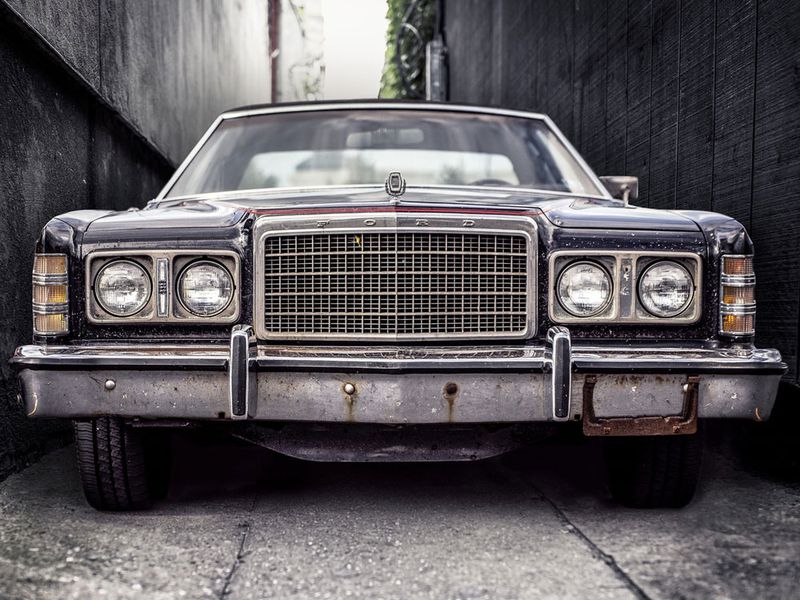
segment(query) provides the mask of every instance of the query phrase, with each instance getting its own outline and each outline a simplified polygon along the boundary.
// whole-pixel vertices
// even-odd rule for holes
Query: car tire
[[[609,438],[605,440],[604,454],[608,472],[608,479],[611,495],[618,502],[626,506],[636,508],[679,508],[688,504],[694,495],[699,479],[703,448],[703,437],[699,428],[697,434],[689,435]]]
[[[150,508],[154,501],[166,495],[169,471],[169,450],[167,441],[164,437],[133,428],[122,419],[109,416],[73,422],[79,471],[86,499],[91,506],[102,511],[130,511]]]

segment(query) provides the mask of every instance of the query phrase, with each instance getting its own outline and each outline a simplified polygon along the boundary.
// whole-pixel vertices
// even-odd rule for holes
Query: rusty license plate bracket
[[[594,375],[587,375],[584,382],[583,393],[583,433],[587,436],[657,436],[691,434],[696,433],[697,429],[697,420],[699,377],[695,376],[689,376],[683,386],[683,412],[679,415],[664,416],[618,417],[600,418],[595,415],[593,401],[594,388],[598,377]]]

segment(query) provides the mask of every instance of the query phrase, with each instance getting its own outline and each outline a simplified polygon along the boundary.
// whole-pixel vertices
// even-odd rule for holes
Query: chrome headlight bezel
[[[650,326],[687,326],[699,322],[703,313],[703,261],[701,253],[683,250],[620,250],[570,249],[552,251],[548,260],[550,279],[548,290],[548,315],[552,323],[581,325],[604,324],[620,324]],[[678,263],[689,272],[694,285],[692,299],[679,315],[667,318],[655,316],[646,310],[639,299],[638,282],[641,276],[652,264],[667,260]],[[614,287],[611,300],[602,311],[587,317],[578,317],[564,309],[558,299],[558,283],[562,272],[573,263],[587,261],[599,264],[610,274]]]
[[[232,324],[239,320],[241,309],[240,285],[241,261],[239,253],[231,250],[200,249],[194,250],[134,250],[117,249],[92,251],[85,260],[85,282],[86,316],[88,323],[96,325],[173,324],[197,325]],[[149,275],[152,285],[150,297],[144,308],[131,316],[116,316],[102,308],[94,292],[94,284],[98,271],[108,264],[118,260],[132,260],[144,268]],[[223,310],[210,316],[199,316],[189,311],[179,300],[176,293],[177,277],[190,264],[199,260],[208,260],[221,264],[230,276],[233,287],[232,297]]]
[[[108,262],[98,269],[94,277],[92,284],[95,299],[102,310],[114,317],[123,318],[133,317],[146,308],[152,296],[152,278],[146,267],[133,259],[123,258],[119,258]],[[122,265],[128,265],[139,271],[142,277],[141,281],[143,284],[143,299],[129,310],[125,311],[113,310],[108,304],[107,299],[104,299],[99,289],[100,280],[106,270],[113,267]]]

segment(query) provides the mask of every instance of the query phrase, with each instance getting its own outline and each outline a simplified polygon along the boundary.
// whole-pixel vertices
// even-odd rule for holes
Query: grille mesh
[[[265,238],[265,330],[269,336],[334,337],[395,336],[424,339],[433,333],[437,338],[462,337],[472,334],[476,337],[500,337],[525,333],[528,311],[527,238],[514,234],[399,232],[331,233],[269,236]]]

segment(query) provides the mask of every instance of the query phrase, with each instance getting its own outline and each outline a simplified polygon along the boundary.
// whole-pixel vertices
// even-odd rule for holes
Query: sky
[[[386,38],[386,16],[387,6],[385,0],[322,0],[322,10],[324,22],[324,58],[326,67],[324,91],[324,99],[377,98],[384,61]]]

